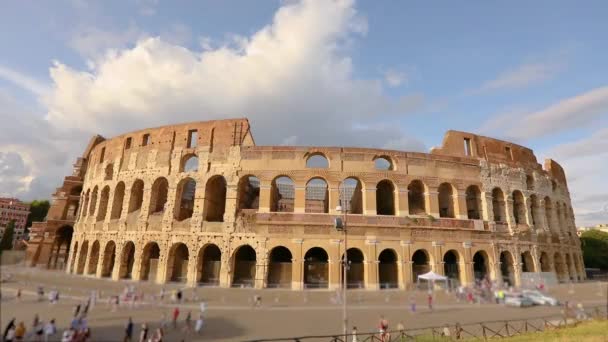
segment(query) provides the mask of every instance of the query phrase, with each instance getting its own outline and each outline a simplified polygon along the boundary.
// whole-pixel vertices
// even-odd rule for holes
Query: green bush
[[[580,237],[583,251],[583,256],[586,268],[599,268],[603,270],[608,270],[608,233],[597,230],[590,230],[583,233]]]

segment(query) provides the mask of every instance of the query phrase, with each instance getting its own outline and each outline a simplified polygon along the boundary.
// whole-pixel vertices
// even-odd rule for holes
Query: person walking
[[[201,313],[198,318],[195,325],[195,332],[198,334],[200,334],[202,330],[203,326],[203,314]]]
[[[44,290],[42,286],[38,286],[37,290],[38,300],[39,301],[43,301],[44,297]]]
[[[191,311],[189,311],[185,319],[185,325],[184,330],[188,333],[190,333],[192,331],[192,327],[191,322],[192,322]]]
[[[35,336],[35,341],[41,342],[43,340],[44,334],[44,322],[43,322],[39,320],[37,314],[33,324],[33,329]]]
[[[79,303],[74,307],[73,316],[73,317],[77,317],[79,315],[81,308],[81,304]]]
[[[26,333],[26,329],[25,325],[23,321],[22,321],[16,326],[14,337],[15,335],[15,341],[23,341],[25,337]]]
[[[176,329],[177,327],[177,321],[180,312],[178,307],[175,307],[172,318],[173,328]]]
[[[151,340],[153,342],[162,342],[163,340],[163,329],[159,328],[157,328],[155,333]]]
[[[74,329],[70,327],[63,332],[61,342],[71,342],[73,341],[75,337],[75,333]]]
[[[53,337],[56,333],[57,332],[55,323],[55,319],[52,319],[45,325],[44,330],[44,341],[46,342],[50,341],[48,340]]]
[[[15,318],[12,318],[7,325],[3,333],[3,340],[5,341],[9,341],[8,336],[9,336],[9,332],[11,333],[11,337],[10,340],[11,342],[14,338],[15,327]]]
[[[351,342],[359,342],[357,332],[357,327],[355,326],[353,326],[351,334],[352,338]]]
[[[429,310],[432,311],[433,309],[433,297],[432,293],[429,292],[427,299],[428,305]]]
[[[142,326],[139,338],[139,342],[148,342],[148,328],[146,323],[143,323]]]
[[[132,341],[133,331],[133,322],[131,317],[129,317],[128,320],[125,330],[125,333],[124,342],[131,341]]]
[[[16,297],[17,301],[20,301],[21,299],[22,292],[21,288],[18,288],[17,291]]]
[[[416,303],[414,295],[411,295],[410,298],[410,309],[411,313],[415,313],[416,311]]]

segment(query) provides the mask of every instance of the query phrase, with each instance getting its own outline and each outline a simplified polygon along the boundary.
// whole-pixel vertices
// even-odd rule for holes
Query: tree
[[[599,268],[603,270],[608,270],[608,233],[593,229],[585,232],[581,235],[581,241],[582,245],[584,262],[586,267],[593,268]]]
[[[27,220],[26,227],[24,234],[26,234],[29,232],[29,228],[32,226],[32,222],[43,222],[45,219],[47,214],[50,207],[50,204],[48,200],[35,200],[30,203],[30,213]]]
[[[2,236],[2,238],[0,241],[0,253],[4,250],[8,250],[12,249],[13,245],[13,239],[15,223],[15,220],[11,220],[6,227]]]

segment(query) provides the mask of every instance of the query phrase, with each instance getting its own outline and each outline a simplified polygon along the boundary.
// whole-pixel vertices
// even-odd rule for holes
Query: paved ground
[[[195,319],[198,314],[200,301],[204,300],[208,305],[205,316],[205,328],[200,337],[185,333],[181,328],[168,330],[167,341],[194,341],[203,340],[224,341],[340,333],[342,324],[341,305],[331,301],[336,292],[316,290],[306,291],[199,288],[184,290],[186,301],[179,305],[181,326],[186,313],[191,310]],[[68,325],[75,305],[84,302],[84,298],[95,288],[104,297],[121,292],[126,285],[135,284],[138,291],[143,291],[145,295],[144,303],[136,307],[123,307],[113,313],[104,298],[90,311],[88,319],[94,341],[116,341],[121,339],[127,318],[133,316],[138,332],[140,324],[146,321],[153,330],[158,326],[164,313],[168,318],[176,305],[167,300],[161,301],[156,298],[162,286],[146,282],[139,283],[126,281],[114,282],[109,280],[70,275],[60,272],[5,266],[0,269],[3,277],[12,274],[11,280],[2,284],[2,299],[0,311],[0,324],[3,330],[9,318],[16,317],[18,321],[23,320],[30,329],[34,313],[38,313],[43,321],[55,317],[61,330]],[[349,325],[358,327],[359,332],[374,331],[380,315],[385,315],[393,327],[402,320],[408,329],[448,324],[525,318],[559,314],[561,307],[536,307],[521,309],[492,304],[469,304],[457,302],[453,296],[442,291],[435,291],[436,305],[432,312],[426,308],[426,292],[413,292],[419,307],[414,315],[409,310],[409,297],[413,293],[395,290],[385,291],[374,291],[354,290],[348,292],[349,307]],[[549,289],[550,293],[562,300],[581,302],[586,306],[606,304],[607,283],[585,283],[573,285],[560,285]],[[44,286],[45,290],[58,289],[61,295],[60,303],[55,305],[37,301],[34,292],[39,284]],[[254,294],[263,296],[262,307],[254,309],[250,305]],[[17,288],[22,288],[23,299],[18,302],[13,298]],[[163,287],[168,291],[181,285],[172,284]]]

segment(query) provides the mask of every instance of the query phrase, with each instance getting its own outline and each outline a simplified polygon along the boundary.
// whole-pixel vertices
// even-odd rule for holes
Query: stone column
[[[494,221],[493,205],[492,200],[492,196],[491,192],[483,192],[481,196],[482,208],[481,207],[482,212],[482,216],[483,220],[488,221]]]
[[[119,280],[120,278],[120,270],[122,266],[123,260],[123,252],[124,242],[122,241],[115,241],[116,245],[115,256],[115,260],[114,265],[111,276],[112,280]]]
[[[232,271],[233,266],[230,255],[229,251],[223,251],[222,249],[220,273],[219,277],[220,287],[227,288],[231,287],[232,279]]]
[[[433,258],[435,262],[431,269],[436,273],[441,275],[445,275],[443,256],[443,242],[438,241],[434,241],[432,242],[433,250]]]
[[[96,272],[95,276],[98,278],[102,278],[103,270],[103,263],[106,257],[106,253],[105,243],[102,244],[100,241],[100,249]]]
[[[363,210],[364,215],[376,215],[377,213],[376,202],[376,187],[371,186],[368,188],[366,188],[364,194],[363,194],[365,198],[364,202],[365,206]]]
[[[142,201],[140,212],[138,219],[137,229],[140,231],[145,231],[147,227],[148,220],[148,216],[150,209],[151,192],[152,183],[148,182],[145,182],[144,185]]]
[[[125,192],[123,200],[123,204],[122,209],[119,220],[119,226],[118,230],[121,231],[125,231],[126,229],[126,223],[127,217],[129,213],[129,207],[131,199],[132,187],[133,183],[127,184],[125,182]],[[168,201],[168,203],[174,202],[172,201]]]
[[[298,183],[295,185],[294,206],[294,213],[303,213],[305,212],[306,190],[306,186],[303,186]]]
[[[472,243],[468,241],[463,242],[464,251],[463,260],[461,261],[459,266],[463,275],[461,281],[466,287],[475,283],[474,267],[474,263],[473,258],[471,251]]]
[[[516,229],[516,225],[515,218],[513,214],[513,200],[511,194],[508,194],[505,199],[505,203],[506,219],[511,233],[513,233]]]
[[[379,263],[377,255],[377,247],[378,241],[374,239],[366,240],[368,246],[367,251],[367,257],[364,263],[364,268],[365,288],[374,290],[379,288]]]
[[[261,181],[260,188],[259,207],[258,211],[266,213],[266,212],[270,212],[271,198],[271,186],[266,184],[263,184]]]
[[[305,288],[303,286],[304,282],[304,258],[302,246],[303,242],[303,239],[299,239],[295,238],[297,239],[292,239],[294,255],[292,261],[292,290],[301,290]]]
[[[198,253],[195,253],[189,252],[188,262],[187,273],[187,280],[186,282],[188,286],[192,287],[196,287],[197,283],[197,261]]]
[[[407,289],[408,285],[412,282],[412,265],[410,249],[411,245],[411,241],[400,241],[401,249],[401,254],[399,266],[399,289]]]
[[[71,261],[76,257],[77,253],[75,253],[74,247],[77,242],[78,242],[75,236],[73,236],[73,238],[70,244],[70,248],[69,252],[68,263],[66,266],[66,272],[67,274],[74,273],[72,267],[73,263],[75,265],[75,263]],[[76,267],[78,267],[77,266],[73,266]]]
[[[538,247],[539,246],[536,245],[532,246],[531,253],[532,256],[535,273],[540,273],[541,271],[541,266],[540,259],[538,251]]]
[[[267,277],[268,269],[267,264],[268,266],[268,259],[266,256],[260,257],[259,254],[256,258],[256,272],[254,284],[254,288],[259,289],[261,289],[265,287]]]
[[[141,280],[141,267],[143,252],[143,246],[139,246],[141,247],[139,248],[136,246],[134,254],[133,268],[132,269],[131,275],[132,279],[137,281]]]
[[[457,190],[457,191],[454,195],[453,193],[454,208],[455,218],[460,219],[468,219],[468,216],[466,200],[466,195],[465,191],[461,190]]]
[[[226,193],[225,212],[223,218],[224,222],[231,223],[235,222],[236,218],[236,213],[238,206],[238,184],[231,184],[227,186]]]
[[[398,188],[398,208],[397,215],[400,216],[408,216],[409,214],[409,199],[408,195],[409,191],[407,189],[407,185],[400,185]]]
[[[342,247],[343,241],[336,239],[332,239],[330,243],[328,254],[329,258],[328,262],[329,274],[329,289],[335,289],[340,288],[341,283],[340,282],[341,277],[340,276],[343,271],[342,267],[342,263],[341,257],[344,251]]]
[[[93,243],[89,243],[89,245],[87,251],[87,255],[86,255],[84,268],[83,275],[88,275],[90,270],[89,269],[90,260],[93,248]]]
[[[336,211],[336,206],[341,205],[344,209],[346,205],[346,203],[341,203],[340,205],[340,189],[334,185],[333,184],[328,188],[329,193],[329,197],[328,210],[329,214],[337,215],[341,215],[342,214]]]
[[[440,216],[439,209],[438,196],[438,192],[436,191],[427,191],[425,194],[425,207],[426,209],[428,214],[437,218],[441,217]]]
[[[164,211],[162,219],[162,229],[166,232],[172,230],[173,223],[176,209],[176,207],[182,204],[178,202],[177,198],[177,185],[170,183],[167,193],[167,201],[165,204]],[[195,197],[197,196],[195,190]]]

